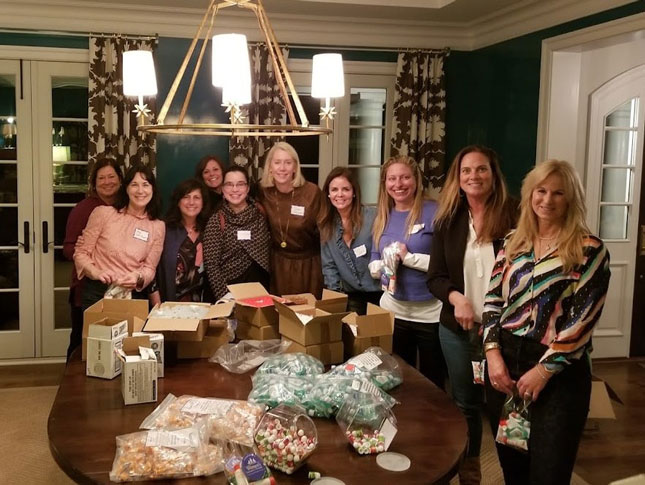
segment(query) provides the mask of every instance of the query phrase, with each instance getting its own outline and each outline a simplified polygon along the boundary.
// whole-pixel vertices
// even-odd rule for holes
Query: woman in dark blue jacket
[[[204,294],[206,289],[202,241],[209,211],[209,198],[207,188],[200,180],[190,179],[182,182],[174,189],[171,199],[171,204],[165,219],[166,229],[163,252],[157,270],[156,287],[150,296],[151,303],[155,304],[164,301],[208,301]]]

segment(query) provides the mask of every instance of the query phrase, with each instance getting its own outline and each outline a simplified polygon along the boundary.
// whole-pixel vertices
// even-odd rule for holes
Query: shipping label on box
[[[127,337],[123,339],[123,348],[119,350],[117,354],[122,363],[121,390],[126,405],[157,401],[157,371],[158,365],[156,356],[154,352],[150,347],[149,337]],[[148,347],[140,346],[140,344],[146,345]]]
[[[280,335],[278,331],[277,325],[272,325],[257,327],[246,322],[238,321],[237,324],[236,335],[239,340],[264,340],[279,339]]]
[[[344,313],[331,314],[322,310],[307,305],[289,306],[277,302],[275,304],[280,316],[279,321],[279,331],[281,335],[304,346],[330,342],[336,342],[342,340],[342,324],[341,319],[348,314]]]
[[[131,334],[141,330],[149,312],[148,300],[142,300],[132,299],[128,300],[116,299],[101,299],[84,311],[83,318],[82,360],[85,361],[87,353],[87,344],[86,340],[88,335],[89,325],[104,318],[110,318],[128,321],[128,333]]]
[[[258,327],[270,325],[276,325],[278,322],[278,316],[271,296],[260,283],[239,283],[241,284],[228,285],[228,289],[235,299],[235,316],[238,321],[242,321]]]
[[[164,363],[165,361],[164,338],[163,334],[158,333],[154,333],[134,332],[131,337],[142,337],[146,336],[149,337],[150,347],[154,352],[157,359],[158,367],[157,377],[164,377]]]
[[[285,352],[290,353],[305,353],[320,360],[324,365],[338,364],[344,362],[343,345],[343,341],[325,343],[313,345],[304,346],[292,341],[290,345]]]
[[[121,374],[122,370],[121,360],[117,357],[116,353],[122,346],[124,335],[120,335],[115,339],[103,339],[91,337],[87,337],[87,349],[86,376],[95,377],[106,379],[112,379]]]

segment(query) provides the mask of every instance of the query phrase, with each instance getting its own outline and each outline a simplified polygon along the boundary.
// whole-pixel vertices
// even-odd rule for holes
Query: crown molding
[[[473,50],[568,21],[629,3],[635,0],[523,0],[519,5],[504,9],[471,23],[444,23],[413,21],[402,21],[364,18],[318,17],[282,14],[269,14],[277,38],[281,43],[379,48],[438,48],[449,47],[455,50]],[[109,32],[148,35],[155,33],[163,37],[193,38],[203,14],[203,10],[191,8],[150,7],[127,4],[91,4],[77,0],[3,0],[3,14],[0,18],[0,28],[33,30],[44,33],[59,32]],[[262,40],[254,14],[236,9],[225,9],[219,13],[215,23],[215,34],[233,30],[247,35],[250,40]]]

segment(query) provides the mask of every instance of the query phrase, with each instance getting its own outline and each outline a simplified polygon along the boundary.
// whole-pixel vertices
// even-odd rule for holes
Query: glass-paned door
[[[0,227],[0,324],[0,358],[16,358],[31,357],[35,356],[34,283],[33,198],[32,167],[29,162],[32,158],[31,129],[31,87],[19,81],[29,77],[31,65],[15,60],[0,60]]]

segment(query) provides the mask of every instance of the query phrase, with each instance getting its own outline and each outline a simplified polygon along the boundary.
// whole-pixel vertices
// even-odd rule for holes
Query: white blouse
[[[464,291],[465,296],[469,299],[473,307],[476,322],[481,323],[485,297],[488,290],[490,278],[495,261],[494,247],[492,242],[480,243],[476,242],[477,237],[472,218],[469,213],[469,231],[463,263]]]

